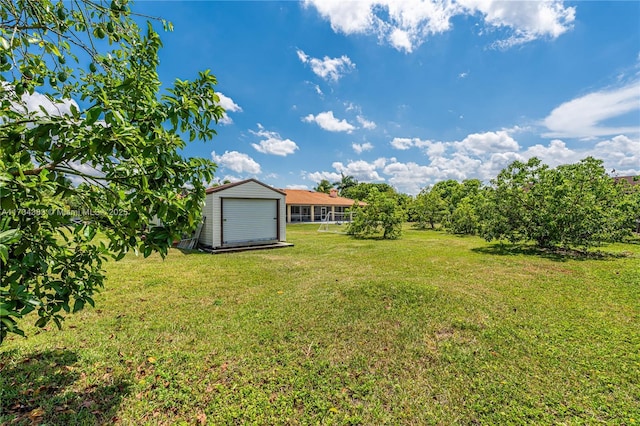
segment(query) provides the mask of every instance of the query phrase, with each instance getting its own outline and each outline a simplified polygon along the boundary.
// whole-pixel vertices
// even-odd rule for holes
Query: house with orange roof
[[[355,204],[356,200],[338,196],[338,190],[332,189],[329,194],[310,190],[288,189],[284,189],[286,196],[286,215],[287,223],[334,221],[338,222],[351,220],[351,214],[346,211]],[[362,202],[357,202],[359,206],[366,205]]]

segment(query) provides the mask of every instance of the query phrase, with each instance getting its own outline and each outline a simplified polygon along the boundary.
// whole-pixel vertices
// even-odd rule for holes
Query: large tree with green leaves
[[[431,229],[435,229],[435,225],[441,223],[442,220],[448,212],[447,205],[445,200],[437,187],[424,188],[417,196],[413,205],[414,214],[416,226],[421,229],[425,229],[429,225]]]
[[[363,201],[368,198],[371,193],[375,190],[379,193],[385,193],[394,198],[397,194],[396,190],[390,185],[386,183],[372,183],[360,182],[341,190],[340,195],[344,197],[356,200]]]
[[[406,220],[406,213],[398,203],[396,197],[386,192],[380,192],[377,188],[373,187],[365,200],[366,204],[363,206],[354,205],[353,209],[354,217],[348,228],[347,233],[356,237],[364,238],[374,236],[382,233],[382,239],[396,239],[400,237],[402,233],[402,225]]]
[[[574,164],[562,165],[552,170],[535,157],[526,162],[516,161],[502,171],[493,182],[493,189],[488,192],[482,232],[486,239],[505,239],[511,242],[532,241],[539,247],[551,247],[555,246],[587,248],[609,241],[617,241],[629,233],[630,214],[628,194],[606,173],[601,160],[588,157]]]
[[[36,326],[43,326],[52,320],[60,327],[64,312],[79,311],[86,303],[93,305],[93,295],[103,284],[102,263],[110,257],[120,259],[129,251],[166,254],[173,240],[197,226],[204,197],[204,184],[212,179],[215,165],[208,160],[183,157],[180,152],[188,140],[209,139],[216,133],[213,127],[224,112],[214,91],[215,77],[206,70],[190,81],[178,81],[162,91],[157,71],[161,40],[153,25],[163,24],[167,30],[171,24],[153,19],[142,29],[137,24],[143,17],[133,16],[126,0],[80,0],[54,2],[50,0],[0,0],[0,191],[2,214],[0,218],[0,343],[9,332],[23,334],[16,320],[33,311],[37,312]],[[156,215],[164,225],[145,232],[145,225]]]

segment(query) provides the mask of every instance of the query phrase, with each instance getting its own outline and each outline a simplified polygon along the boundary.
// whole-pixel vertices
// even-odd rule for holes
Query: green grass
[[[217,255],[172,251],[164,261],[158,255],[145,259],[132,256],[108,265],[106,289],[96,298],[96,306],[68,318],[63,331],[26,328],[29,338],[12,337],[0,350],[0,422],[63,424],[408,424],[640,424],[640,244],[612,245],[603,250],[624,255],[592,257],[563,256],[529,249],[503,247],[470,237],[457,237],[437,232],[408,230],[398,241],[353,240],[349,236],[317,232],[317,225],[295,225],[286,230],[292,248]]]

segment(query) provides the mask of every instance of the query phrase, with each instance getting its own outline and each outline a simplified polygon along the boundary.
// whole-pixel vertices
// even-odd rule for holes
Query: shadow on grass
[[[109,424],[115,421],[114,416],[121,401],[129,392],[130,384],[126,379],[113,377],[107,370],[100,380],[80,389],[77,382],[86,378],[74,365],[78,358],[74,352],[66,350],[54,350],[16,356],[15,352],[0,353],[0,424],[25,425],[41,424],[58,425],[89,424]]]
[[[471,250],[478,253],[493,255],[507,256],[522,255],[542,257],[553,261],[564,262],[571,260],[603,260],[628,257],[626,253],[615,253],[599,251],[584,251],[571,249],[557,248],[541,248],[529,245],[496,243],[485,247],[472,248]]]

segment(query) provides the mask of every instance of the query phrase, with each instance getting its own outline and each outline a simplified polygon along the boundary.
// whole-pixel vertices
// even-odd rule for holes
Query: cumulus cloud
[[[487,153],[505,152],[512,151],[517,151],[519,147],[518,143],[509,135],[507,131],[502,130],[495,132],[475,133],[469,135],[458,144],[458,148],[475,155],[481,155]]]
[[[247,154],[236,151],[225,151],[225,153],[221,155],[217,155],[214,150],[212,153],[212,158],[220,167],[228,169],[238,173],[261,174],[261,168],[259,164],[249,156]]]
[[[633,126],[607,126],[604,122],[609,119],[620,117],[630,113],[640,111],[640,80],[619,88],[610,90],[604,90],[591,93],[566,102],[555,108],[542,122],[549,131],[542,136],[556,138],[560,137],[573,138],[589,138],[627,133],[638,133],[640,129],[636,115],[633,120]]]
[[[399,162],[393,162],[385,167],[383,171],[387,175],[391,176],[388,180],[390,184],[397,188],[403,192],[413,194],[417,193],[433,179],[439,172],[437,168],[418,164],[414,162],[403,163]]]
[[[327,180],[330,182],[335,182],[340,180],[342,176],[338,173],[334,172],[321,171],[319,172],[311,172],[306,174],[305,178],[314,182],[318,183],[323,180]]]
[[[398,191],[410,194],[417,194],[423,187],[448,179],[462,180],[474,178],[487,182],[496,177],[500,171],[516,160],[525,161],[533,157],[538,157],[546,164],[553,167],[563,164],[575,163],[589,155],[603,160],[605,168],[609,171],[615,170],[616,175],[640,175],[640,135],[619,134],[609,139],[581,142],[576,148],[559,139],[554,139],[545,144],[541,143],[524,148],[513,138],[512,134],[524,132],[526,128],[516,127],[509,129],[470,134],[460,141],[436,142],[414,138],[395,138],[393,143],[397,149],[406,149],[418,147],[426,154],[423,161],[413,157],[407,162],[399,161],[395,158],[386,158],[382,157],[370,162],[362,160],[345,162],[335,162],[331,165],[336,172],[317,172],[311,175],[317,182],[324,178],[334,181],[340,180],[341,174],[354,176],[358,180],[364,182],[376,182],[385,181],[394,186]],[[354,150],[357,144],[353,144]]]
[[[371,143],[367,142],[366,142],[362,144],[353,143],[352,146],[353,150],[358,154],[360,154],[363,152],[368,151],[373,149],[374,147]]]
[[[310,188],[306,185],[302,185],[303,184],[299,185],[288,185],[287,184],[286,189],[294,189],[303,190],[307,190]]]
[[[223,116],[219,121],[221,124],[228,125],[233,123],[233,120],[228,116],[228,112],[243,112],[242,108],[238,105],[229,97],[220,92],[216,92],[219,98],[219,103],[218,103],[221,107],[225,109],[225,112]]]
[[[350,133],[356,128],[344,119],[341,120],[335,117],[334,116],[332,111],[328,111],[326,112],[322,112],[316,115],[310,114],[302,119],[305,122],[314,122],[318,125],[325,130],[335,132],[345,132]]]
[[[418,138],[399,138],[395,137],[390,143],[393,148],[400,150],[407,150],[413,147],[423,148],[429,146],[432,142],[427,140],[422,140]]]
[[[342,174],[353,176],[356,180],[363,181],[383,181],[384,179],[378,174],[377,169],[382,169],[386,163],[386,159],[380,158],[371,163],[362,160],[352,161],[345,165],[341,162],[333,162],[332,167]]]
[[[485,24],[495,28],[508,28],[514,33],[506,39],[496,42],[494,46],[500,48],[507,48],[542,38],[554,39],[573,28],[572,24],[575,19],[575,7],[565,7],[562,1],[557,0],[537,1],[512,1],[490,0],[459,0],[459,4],[463,6],[469,14],[479,13],[483,16]]]
[[[618,135],[613,138],[596,143],[594,147],[589,151],[589,155],[602,159],[606,168],[610,170],[615,169],[617,174],[622,175],[640,175],[640,137],[631,138],[625,135]]]
[[[327,56],[321,59],[311,57],[298,48],[297,55],[302,63],[310,65],[313,72],[320,77],[328,81],[338,81],[341,77],[355,69],[355,65],[348,56],[344,55],[338,58],[331,58]]]
[[[250,130],[250,133],[265,139],[262,139],[258,144],[252,143],[253,148],[262,153],[281,156],[286,156],[293,153],[299,149],[298,145],[293,141],[289,139],[283,139],[277,132],[267,131],[262,125],[258,123],[259,131],[254,131]]]
[[[435,1],[429,0],[367,0],[351,1],[329,0],[304,0],[304,7],[314,7],[323,18],[329,21],[333,30],[347,35],[356,34],[367,34],[376,36],[382,42],[388,43],[397,50],[409,53],[422,44],[429,36],[443,33],[451,29],[451,18],[460,15],[480,15],[488,29],[500,29],[510,32],[509,38],[496,43],[497,47],[506,48],[540,38],[555,38],[572,28],[572,23],[575,19],[575,7],[565,7],[561,0],[548,0],[531,2],[488,0]]]
[[[364,129],[371,130],[376,128],[376,123],[372,121],[367,120],[364,116],[360,115],[359,114],[356,118],[358,122]]]
[[[550,141],[548,145],[537,144],[529,147],[522,153],[522,157],[525,159],[536,157],[542,160],[542,162],[552,167],[555,167],[562,164],[566,164],[578,161],[581,153],[569,149],[563,141],[555,139]]]

